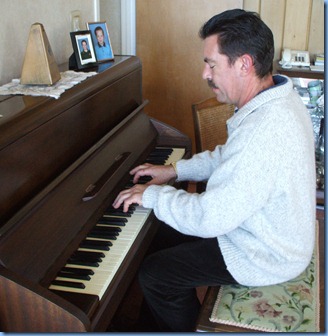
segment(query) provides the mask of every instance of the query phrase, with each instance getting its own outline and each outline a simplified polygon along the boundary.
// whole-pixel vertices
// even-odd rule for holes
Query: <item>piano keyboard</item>
[[[96,295],[101,299],[119,268],[132,245],[150,214],[152,210],[137,205],[129,208],[129,213],[125,213],[118,209],[110,208],[106,210],[102,217],[89,233],[85,240],[81,244],[77,251],[75,251],[48,288],[54,290]],[[147,162],[155,164],[163,164],[167,165],[173,162],[180,160],[185,154],[185,149],[181,148],[171,148],[157,147],[148,157]]]

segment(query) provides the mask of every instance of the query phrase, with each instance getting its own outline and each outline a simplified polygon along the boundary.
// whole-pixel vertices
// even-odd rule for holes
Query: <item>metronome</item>
[[[27,46],[20,80],[21,84],[47,85],[51,85],[58,81],[61,77],[57,64],[55,61],[53,53],[45,31],[43,25],[40,23],[34,23],[31,27]]]

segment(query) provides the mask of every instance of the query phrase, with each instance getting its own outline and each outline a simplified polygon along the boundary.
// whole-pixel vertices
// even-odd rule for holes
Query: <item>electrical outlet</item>
[[[71,19],[71,30],[72,32],[81,30],[81,14],[80,10],[75,10],[70,13]]]

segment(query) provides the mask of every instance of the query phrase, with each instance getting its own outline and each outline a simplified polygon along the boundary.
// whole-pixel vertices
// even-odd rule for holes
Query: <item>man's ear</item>
[[[253,70],[253,66],[254,64],[252,56],[248,54],[243,54],[245,55],[240,56],[241,67],[240,68],[242,71],[242,73],[247,74],[251,71]]]

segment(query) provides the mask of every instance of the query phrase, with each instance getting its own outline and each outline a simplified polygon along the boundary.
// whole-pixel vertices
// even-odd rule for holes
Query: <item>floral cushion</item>
[[[277,332],[319,332],[319,280],[317,251],[315,251],[310,264],[304,272],[296,278],[287,282],[278,285],[259,287],[250,287],[235,285],[221,286],[221,287],[209,321],[213,322],[236,326],[260,331]]]

